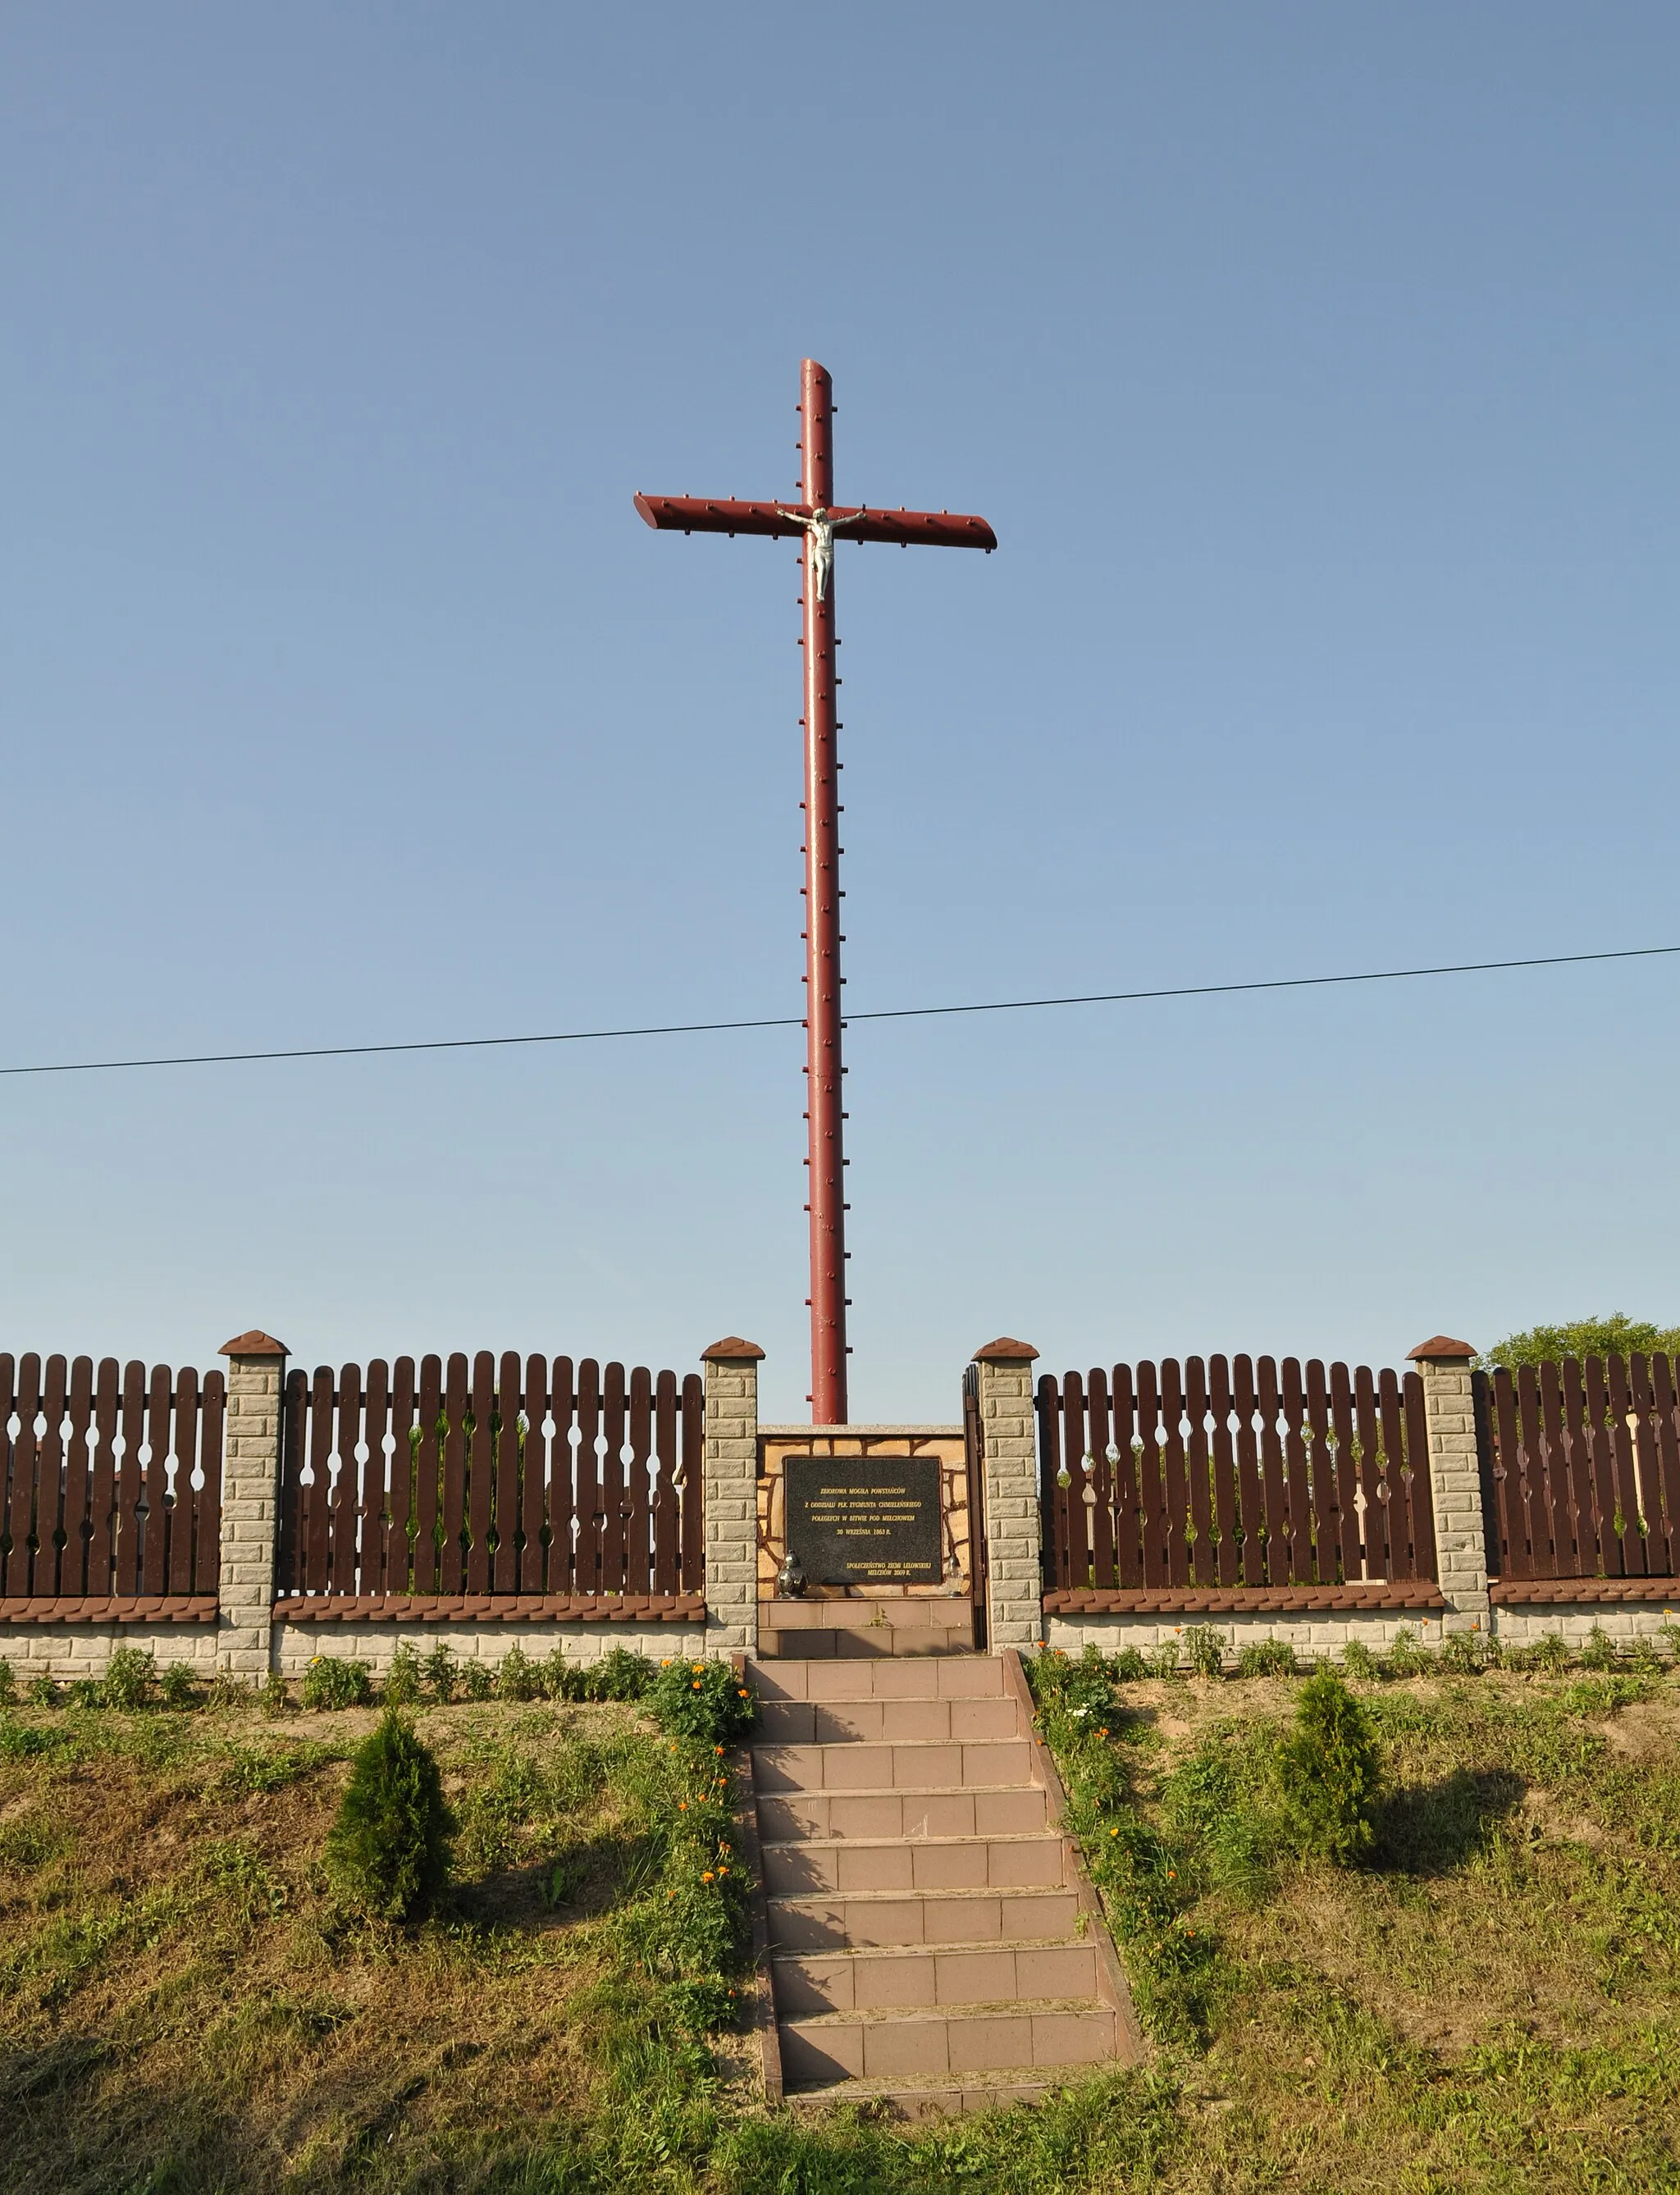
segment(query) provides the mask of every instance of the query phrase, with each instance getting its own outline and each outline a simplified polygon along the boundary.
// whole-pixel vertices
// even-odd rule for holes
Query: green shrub
[[[1239,1650],[1238,1668],[1239,1676],[1250,1678],[1293,1675],[1295,1668],[1293,1648],[1285,1640],[1270,1639],[1245,1645]]]
[[[1381,1669],[1377,1659],[1362,1641],[1350,1639],[1344,1646],[1341,1662],[1344,1677],[1364,1682],[1377,1682],[1381,1677]]]
[[[29,1704],[41,1708],[55,1708],[60,1704],[61,1696],[60,1687],[49,1674],[43,1674],[31,1681],[26,1692]]]
[[[504,1657],[497,1673],[496,1687],[499,1697],[508,1701],[523,1702],[540,1697],[542,1689],[541,1674],[535,1664],[516,1642]]]
[[[311,1657],[301,1688],[302,1704],[306,1710],[331,1711],[372,1704],[372,1691],[367,1663],[360,1660],[331,1657],[318,1654]]]
[[[1161,1643],[1147,1657],[1150,1674],[1157,1679],[1169,1679],[1178,1677],[1180,1660],[1178,1642],[1175,1638]]]
[[[1295,1729],[1281,1743],[1279,1762],[1288,1828],[1302,1854],[1344,1867],[1364,1855],[1373,1841],[1372,1816],[1381,1783],[1381,1760],[1376,1737],[1368,1716],[1336,1673],[1325,1668],[1308,1680],[1299,1696]]]
[[[481,1702],[490,1698],[493,1690],[492,1674],[482,1662],[475,1658],[464,1662],[460,1669],[460,1681],[464,1697],[470,1702]]]
[[[141,1708],[148,1702],[156,1678],[155,1658],[152,1651],[122,1646],[111,1654],[101,1685],[103,1705],[124,1711]]]
[[[757,1702],[747,1680],[725,1661],[690,1662],[684,1657],[663,1662],[647,1694],[649,1705],[659,1725],[672,1737],[696,1738],[722,1745],[749,1731],[757,1717]]]
[[[1480,1674],[1490,1659],[1486,1639],[1480,1631],[1450,1633],[1444,1640],[1440,1657],[1440,1667],[1452,1674],[1466,1675]]]
[[[250,1708],[257,1697],[251,1682],[228,1670],[218,1670],[211,1680],[206,1697],[206,1706],[216,1710]]]
[[[16,1705],[19,1696],[13,1671],[9,1660],[0,1656],[0,1708]]]
[[[89,1677],[72,1679],[67,1689],[67,1702],[70,1707],[84,1710],[99,1710],[107,1704],[104,1686],[100,1679]]]
[[[655,1686],[658,1673],[649,1657],[616,1645],[596,1662],[591,1674],[594,1684],[591,1697],[607,1701],[633,1702],[647,1697]]]
[[[1193,1674],[1205,1679],[1216,1679],[1222,1674],[1226,1641],[1223,1633],[1216,1627],[1206,1623],[1189,1626],[1184,1634],[1183,1645]]]
[[[181,1662],[170,1665],[163,1674],[159,1682],[160,1698],[165,1708],[175,1711],[188,1709],[195,1704],[197,1695],[193,1674],[188,1666]]]
[[[557,1647],[547,1659],[541,1672],[543,1685],[550,1697],[557,1700],[632,1702],[644,1697],[651,1689],[659,1673],[649,1658],[617,1645],[592,1663],[569,1663],[562,1648]]]
[[[382,1697],[385,1706],[412,1706],[421,1698],[422,1674],[419,1659],[412,1643],[403,1640],[396,1647],[383,1686]]]
[[[1128,1645],[1118,1650],[1110,1659],[1110,1667],[1114,1681],[1119,1683],[1135,1681],[1146,1679],[1149,1673],[1148,1664],[1140,1651],[1134,1646]]]
[[[292,1711],[292,1705],[286,1682],[279,1671],[270,1671],[261,1689],[260,1703],[263,1714],[272,1720]]]
[[[1600,1624],[1595,1622],[1591,1628],[1587,1641],[1579,1656],[1580,1665],[1585,1669],[1597,1673],[1608,1672],[1614,1668],[1616,1658],[1614,1647]]]
[[[440,1639],[425,1658],[424,1666],[426,1681],[435,1699],[441,1704],[448,1704],[453,1699],[459,1679],[454,1658],[446,1642]]]
[[[1405,1679],[1421,1674],[1433,1665],[1433,1657],[1423,1648],[1409,1628],[1402,1625],[1396,1631],[1386,1660],[1388,1672],[1397,1678]]]
[[[327,1869],[335,1887],[347,1901],[375,1917],[405,1921],[425,1914],[448,1878],[450,1839],[455,1825],[445,1802],[436,1760],[407,1720],[395,1710],[387,1709],[377,1728],[358,1749],[325,1848]]]

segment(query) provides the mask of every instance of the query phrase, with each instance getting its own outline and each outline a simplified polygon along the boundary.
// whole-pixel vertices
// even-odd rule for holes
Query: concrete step
[[[916,2080],[850,2080],[840,2084],[823,2083],[804,2088],[790,2084],[783,2093],[789,2107],[810,2114],[839,2104],[899,2120],[944,2118],[1041,2101],[1062,2083],[1060,2077],[1024,2068],[996,2072],[972,2074],[955,2080],[946,2075]]]
[[[860,1661],[879,1658],[926,1658],[967,1656],[973,1653],[972,1638],[966,1631],[931,1629],[910,1631],[817,1629],[766,1633],[760,1630],[759,1652],[762,1659]]]
[[[771,1963],[776,2008],[783,2019],[832,2013],[873,2013],[1046,2000],[1098,2000],[1100,1991],[1097,1949],[1089,1940],[1043,1944],[968,1944],[932,1948],[923,1946],[779,1956]]]
[[[1004,1664],[1000,1657],[967,1655],[947,1656],[882,1656],[858,1661],[800,1659],[749,1662],[749,1671],[764,1700],[835,1702],[889,1698],[904,1700],[1007,1697]]]
[[[807,1837],[820,1839],[865,1838],[896,1839],[1028,1835],[1048,1828],[1047,1798],[1042,1786],[1025,1784],[991,1789],[815,1790],[763,1793],[757,1800],[757,1818],[761,1841],[787,1842]]]
[[[769,1895],[765,1903],[771,1949],[775,1955],[899,1945],[1042,1943],[1073,1939],[1078,1928],[1078,1893],[1074,1887],[1028,1887],[1017,1889],[977,1888],[920,1892],[820,1892]]]
[[[756,1743],[824,1745],[932,1741],[968,1742],[1014,1737],[1018,1734],[1019,1710],[1013,1699],[997,1695],[978,1697],[869,1697],[846,1700],[765,1699],[755,1737]]]
[[[765,1890],[771,1895],[800,1895],[817,1891],[868,1892],[1060,1887],[1065,1878],[1063,1841],[1058,1834],[1042,1832],[1015,1836],[926,1838],[921,1841],[852,1839],[771,1842],[761,1846]]]
[[[780,2028],[783,2069],[788,2080],[803,2084],[947,2076],[1030,2068],[1034,2071],[1095,2064],[1114,2057],[1119,2044],[1115,2014],[1092,2002],[1048,2001],[875,2016],[840,2013],[782,2020]]]
[[[759,1629],[840,1628],[884,1628],[899,1629],[956,1628],[972,1622],[973,1603],[965,1595],[938,1597],[853,1596],[829,1598],[759,1599]]]
[[[1024,1784],[1031,1780],[1032,1743],[1019,1737],[976,1742],[904,1740],[878,1743],[852,1742],[830,1744],[755,1743],[752,1748],[755,1787],[759,1793],[847,1789],[976,1788]]]
[[[964,1598],[759,1601],[759,1659],[764,1660],[864,1660],[882,1658],[971,1656],[974,1646],[973,1604]]]

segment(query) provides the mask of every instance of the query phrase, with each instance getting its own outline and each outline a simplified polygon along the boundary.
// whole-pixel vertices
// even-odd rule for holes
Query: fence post
[[[701,1353],[705,1368],[702,1486],[707,1645],[712,1652],[756,1654],[758,1646],[758,1366],[765,1353],[753,1343],[732,1335],[715,1343]]]
[[[285,1344],[255,1328],[224,1344],[220,1352],[229,1359],[221,1502],[217,1660],[220,1669],[262,1683],[269,1674],[280,1458],[281,1401],[287,1352]]]
[[[992,1652],[1037,1647],[1043,1637],[1043,1576],[1032,1367],[1039,1352],[1025,1343],[1002,1336],[975,1352],[983,1456],[988,1595],[986,1643]]]
[[[1471,1374],[1472,1345],[1439,1334],[1412,1349],[1408,1358],[1417,1365],[1423,1385],[1439,1583],[1446,1604],[1443,1631],[1488,1630],[1491,1622],[1481,1462]]]

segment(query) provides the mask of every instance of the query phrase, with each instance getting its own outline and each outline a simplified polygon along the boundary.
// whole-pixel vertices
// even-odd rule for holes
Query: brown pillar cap
[[[1035,1362],[1040,1353],[1033,1345],[1013,1338],[1006,1336],[997,1338],[973,1352],[974,1362]]]
[[[231,1357],[285,1357],[290,1353],[286,1345],[262,1330],[252,1328],[222,1345],[218,1353]]]
[[[737,1336],[730,1336],[715,1342],[701,1352],[701,1362],[732,1362],[762,1361],[766,1354],[758,1345]]]
[[[1408,1352],[1409,1361],[1469,1361],[1477,1354],[1474,1345],[1465,1341],[1442,1335],[1437,1335],[1418,1345]]]

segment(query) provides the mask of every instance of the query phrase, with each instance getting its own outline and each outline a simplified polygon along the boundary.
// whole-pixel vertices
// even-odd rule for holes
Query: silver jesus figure
[[[806,532],[811,546],[811,565],[815,576],[817,600],[825,601],[833,563],[833,540],[835,529],[857,521],[867,515],[863,507],[845,517],[834,518],[825,506],[814,505],[810,516],[777,506],[776,514]]]

